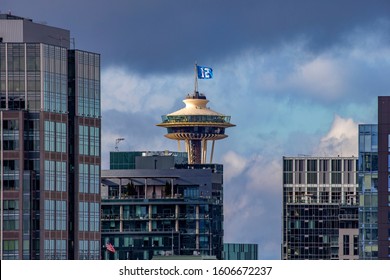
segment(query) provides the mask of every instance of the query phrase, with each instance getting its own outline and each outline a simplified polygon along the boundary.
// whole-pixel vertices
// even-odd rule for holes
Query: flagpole
[[[195,82],[194,86],[195,90],[194,93],[196,98],[198,98],[198,82],[197,67],[197,63],[195,60],[194,74],[194,78]]]

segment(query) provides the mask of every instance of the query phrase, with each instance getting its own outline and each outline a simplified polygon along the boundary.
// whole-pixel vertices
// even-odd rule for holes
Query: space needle
[[[172,113],[162,116],[162,122],[156,125],[162,127],[167,128],[167,133],[165,137],[178,141],[179,152],[181,149],[180,141],[184,141],[189,164],[201,164],[212,163],[214,151],[215,141],[229,137],[225,133],[226,128],[236,126],[230,122],[230,116],[225,115],[212,110],[206,106],[209,101],[206,96],[198,91],[198,79],[208,79],[212,78],[212,68],[195,65],[195,89],[193,93],[188,94],[184,100],[185,107]],[[209,160],[207,162],[207,144],[211,140],[211,152]]]

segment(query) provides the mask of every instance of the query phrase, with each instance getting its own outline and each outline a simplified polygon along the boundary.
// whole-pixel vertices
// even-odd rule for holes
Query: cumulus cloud
[[[222,161],[224,164],[224,175],[225,173],[224,179],[225,183],[227,183],[231,181],[231,179],[239,175],[243,172],[247,165],[247,159],[237,153],[233,151],[229,151],[222,157]]]
[[[321,138],[319,145],[314,149],[313,153],[317,153],[318,155],[331,156],[339,155],[342,156],[358,156],[358,124],[351,118],[343,118],[338,115],[337,114],[334,118],[332,125],[329,131],[325,136]]]
[[[266,192],[275,194],[275,193],[279,194],[280,192],[279,187],[282,176],[281,169],[281,158],[266,158],[259,156],[254,159],[250,162],[251,168],[250,167],[247,173],[248,179],[249,179],[247,185],[251,192],[255,191],[263,194]]]

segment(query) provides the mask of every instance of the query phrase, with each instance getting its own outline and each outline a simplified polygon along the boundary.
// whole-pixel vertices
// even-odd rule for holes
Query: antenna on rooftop
[[[119,152],[118,145],[120,142],[125,140],[125,138],[117,138],[115,142],[115,151],[118,152],[118,150]]]

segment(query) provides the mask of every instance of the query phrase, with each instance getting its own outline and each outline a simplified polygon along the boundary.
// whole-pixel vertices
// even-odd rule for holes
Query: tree
[[[137,192],[135,188],[133,183],[131,183],[133,182],[129,183],[126,185],[127,193],[128,196],[133,196],[137,195]]]
[[[164,194],[165,192],[165,196],[171,196],[171,185],[167,180],[166,182],[165,189]]]

